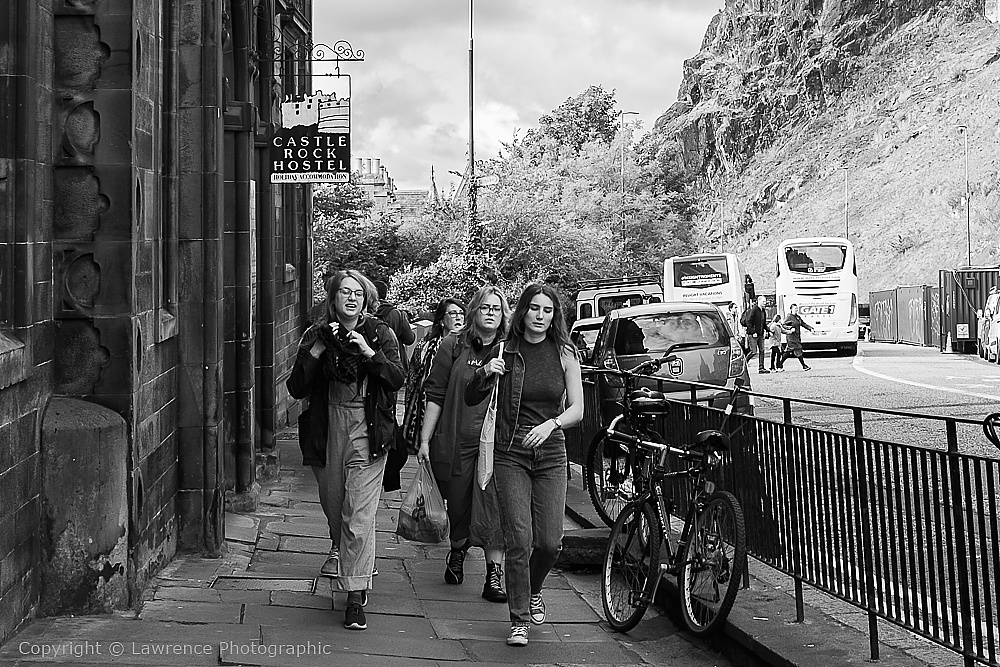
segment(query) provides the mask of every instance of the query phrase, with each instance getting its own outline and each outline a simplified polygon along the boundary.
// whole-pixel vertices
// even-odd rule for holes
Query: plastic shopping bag
[[[408,540],[432,544],[436,544],[448,538],[450,527],[443,499],[436,483],[428,462],[424,461],[419,467],[416,476],[407,492],[399,511],[396,529],[396,535]]]

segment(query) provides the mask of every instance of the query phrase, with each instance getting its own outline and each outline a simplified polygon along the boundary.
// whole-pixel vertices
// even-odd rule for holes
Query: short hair
[[[378,297],[380,301],[384,301],[386,299],[388,292],[388,285],[383,281],[380,280],[372,282],[377,292]]]
[[[345,279],[351,278],[357,281],[362,287],[364,294],[363,312],[373,316],[379,305],[379,300],[376,289],[373,283],[359,271],[352,269],[337,271],[326,280],[325,287],[327,294],[324,312],[317,318],[317,324],[328,324],[335,319],[334,312],[334,298]]]
[[[465,321],[459,332],[460,339],[467,345],[471,346],[474,338],[482,338],[482,332],[478,325],[476,314],[479,308],[489,296],[495,295],[499,297],[501,308],[501,316],[500,325],[497,331],[497,340],[503,339],[506,335],[510,325],[511,311],[507,300],[502,291],[494,285],[486,285],[479,289],[470,300]]]

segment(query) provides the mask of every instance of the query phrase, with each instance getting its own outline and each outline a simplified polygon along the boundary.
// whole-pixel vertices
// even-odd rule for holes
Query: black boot
[[[468,548],[468,544],[467,546],[458,549],[453,548],[449,551],[444,578],[447,583],[456,585],[461,584],[464,580],[464,562]]]
[[[503,575],[503,571],[500,563],[487,562],[487,570],[486,579],[482,593],[482,597],[488,601],[496,603],[507,603],[507,596],[502,587]]]

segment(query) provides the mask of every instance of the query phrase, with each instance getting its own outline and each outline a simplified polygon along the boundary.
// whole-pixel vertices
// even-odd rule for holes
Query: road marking
[[[863,367],[863,355],[858,354],[854,359],[852,365],[857,371],[889,381],[922,388],[936,390],[987,399],[988,400],[1000,402],[1000,396],[974,392],[948,387],[944,387],[897,378],[873,371]],[[963,377],[958,377],[948,376],[947,379],[967,379],[967,376]]]

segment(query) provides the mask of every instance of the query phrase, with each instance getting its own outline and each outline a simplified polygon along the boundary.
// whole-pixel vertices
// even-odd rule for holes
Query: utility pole
[[[845,238],[849,241],[849,183],[848,179],[849,175],[849,168],[845,166],[840,168],[842,168],[844,172],[844,211],[845,233]]]
[[[469,162],[468,172],[469,184],[469,219],[467,235],[467,252],[482,252],[482,235],[478,225],[477,214],[477,189],[474,144],[474,53],[473,30],[473,6],[474,0],[469,0],[469,15],[468,82],[469,132],[468,144]]]
[[[621,147],[620,164],[621,188],[622,197],[621,204],[621,226],[622,246],[623,258],[627,252],[627,233],[626,229],[625,188],[625,150],[626,136],[624,130],[624,117],[627,115],[638,115],[638,112],[630,111],[619,111],[620,118]]]

